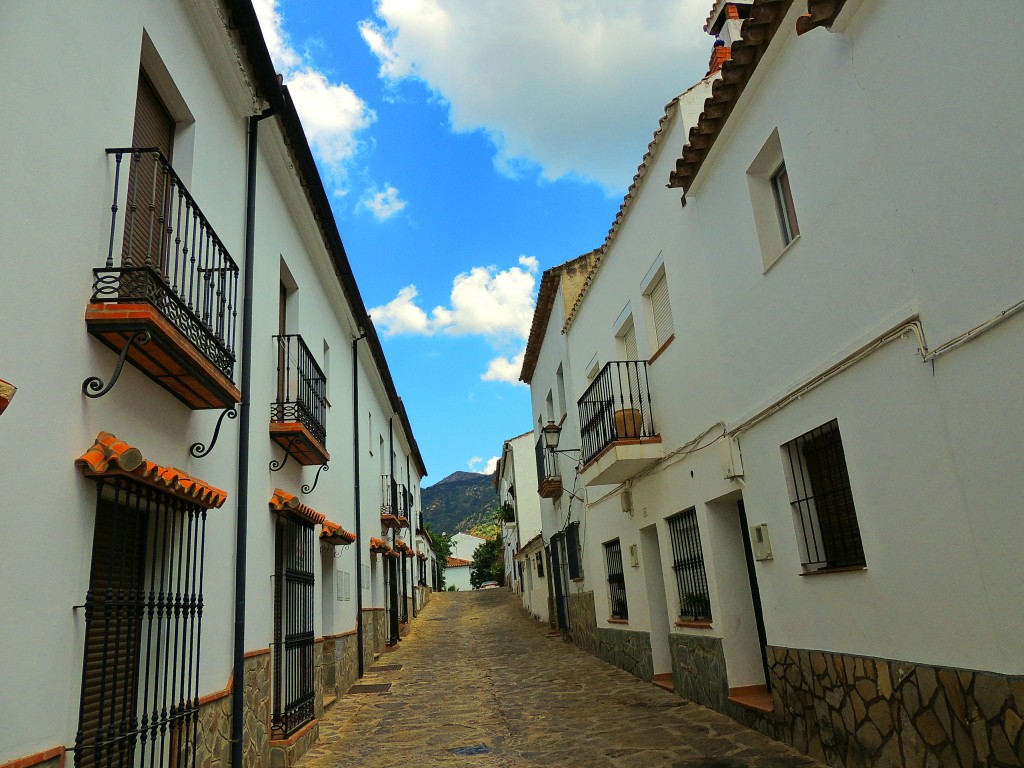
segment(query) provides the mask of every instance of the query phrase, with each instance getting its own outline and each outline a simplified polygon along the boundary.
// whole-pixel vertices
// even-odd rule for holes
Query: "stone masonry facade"
[[[568,635],[569,639],[583,650],[648,682],[653,679],[653,658],[649,633],[619,629],[602,628],[597,626],[594,593],[590,591],[570,595],[568,601],[570,629]]]
[[[775,712],[780,739],[838,768],[906,766],[910,768],[992,766],[1024,766],[1024,678],[981,672],[815,651],[770,647],[769,654]]]
[[[669,636],[675,693],[786,743],[835,768],[925,768],[1024,767],[1024,678],[982,672],[816,651],[768,646],[768,656],[774,712],[765,713],[730,702],[725,658],[721,638],[674,633]],[[582,592],[568,596],[569,639],[581,649],[648,681],[653,678],[653,663],[648,633],[597,626],[593,592]]]

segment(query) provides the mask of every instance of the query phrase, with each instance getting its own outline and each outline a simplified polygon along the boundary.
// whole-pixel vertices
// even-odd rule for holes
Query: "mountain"
[[[493,520],[498,504],[498,499],[493,483],[493,475],[457,471],[431,486],[422,489],[422,505],[424,516],[434,531],[452,533],[469,531],[475,525]]]

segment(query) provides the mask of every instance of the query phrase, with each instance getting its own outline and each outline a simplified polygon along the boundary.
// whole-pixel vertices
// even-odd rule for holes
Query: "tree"
[[[438,589],[444,589],[444,576],[448,559],[451,553],[451,538],[446,532],[438,533],[433,531],[429,522],[424,522],[424,528],[430,538],[437,561],[440,581]]]
[[[470,581],[473,588],[479,588],[483,582],[492,580],[497,581],[500,585],[504,585],[504,563],[502,542],[499,538],[491,541],[487,541],[477,547],[473,555],[473,564],[470,574]]]

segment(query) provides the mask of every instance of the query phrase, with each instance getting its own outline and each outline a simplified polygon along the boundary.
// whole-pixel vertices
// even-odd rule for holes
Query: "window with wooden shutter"
[[[628,328],[623,334],[622,339],[625,356],[625,360],[638,360],[638,351],[635,327],[631,322]]]
[[[653,286],[650,293],[650,298],[654,322],[656,341],[659,348],[667,342],[674,332],[673,321],[666,278],[663,274]]]

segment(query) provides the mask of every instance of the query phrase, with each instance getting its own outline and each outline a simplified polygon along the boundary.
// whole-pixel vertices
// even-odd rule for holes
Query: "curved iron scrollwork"
[[[200,442],[196,442],[191,445],[189,449],[190,454],[195,458],[202,458],[208,455],[213,449],[217,441],[224,418],[236,419],[238,414],[233,406],[224,410],[218,418],[213,435],[208,447],[204,444]]]
[[[303,442],[303,438],[295,436],[290,439],[286,447],[284,447],[285,455],[282,461],[272,460],[269,463],[269,468],[271,472],[275,472],[281,470],[287,463],[292,454],[293,447]]]
[[[312,486],[308,485],[304,485],[300,488],[303,494],[310,494],[316,487],[321,473],[329,470],[328,464],[324,463],[319,468],[317,472]]]
[[[151,334],[147,331],[139,331],[130,337],[120,352],[116,366],[108,384],[104,385],[103,379],[93,376],[84,380],[82,384],[82,393],[89,398],[100,398],[109,392],[118,380],[128,356],[132,344],[144,345],[151,341]]]

